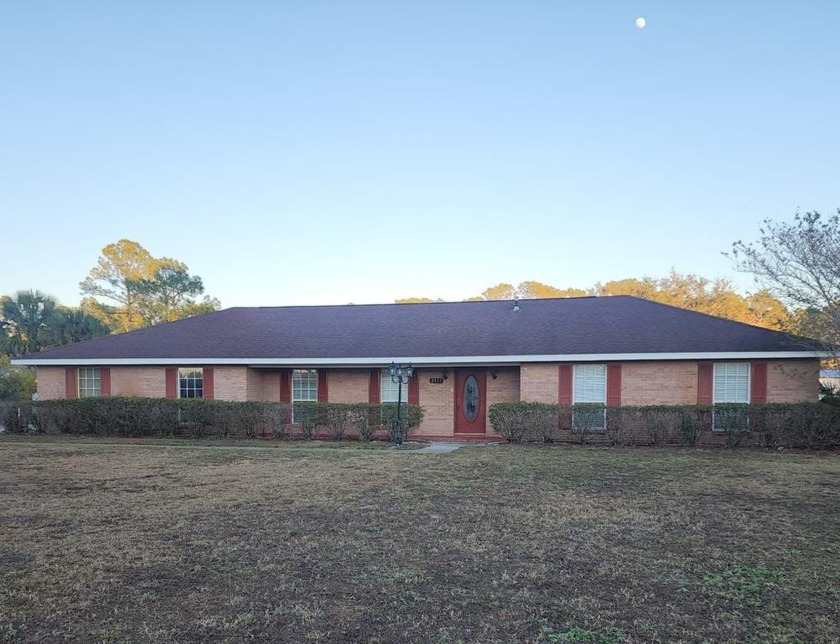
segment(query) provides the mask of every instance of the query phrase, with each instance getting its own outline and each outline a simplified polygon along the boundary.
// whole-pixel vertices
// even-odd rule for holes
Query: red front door
[[[476,369],[456,369],[455,374],[455,433],[467,433],[482,434],[486,433],[486,371]]]

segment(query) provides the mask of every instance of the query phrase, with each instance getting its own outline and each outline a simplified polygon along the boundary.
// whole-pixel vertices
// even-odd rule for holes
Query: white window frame
[[[736,403],[749,404],[750,400],[751,386],[751,364],[748,362],[727,362],[723,363],[713,363],[713,385],[712,400],[713,404],[724,403]],[[734,367],[737,366],[746,368],[746,394],[744,400],[731,400],[722,395],[719,396],[717,389],[718,370],[724,367]]]
[[[77,398],[101,397],[101,369],[97,367],[77,367]]]
[[[712,404],[743,404],[748,405],[751,401],[752,379],[752,372],[751,363],[747,362],[721,362],[719,363],[713,363],[712,388]],[[737,366],[746,367],[746,391],[745,400],[730,400],[722,394],[719,396],[717,389],[718,375],[719,368]],[[715,426],[716,415],[713,409],[712,416],[712,430],[719,432],[724,431]]]
[[[389,370],[385,369],[380,372],[380,403],[398,403],[399,388],[402,388],[401,397],[402,403],[408,403],[408,381],[404,381],[401,385],[394,383],[391,378]]]
[[[299,402],[317,402],[318,398],[318,371],[313,369],[296,369],[292,371],[291,386],[291,399],[292,403]],[[303,376],[306,375],[306,385],[304,388]],[[303,396],[304,392],[307,395]]]
[[[295,403],[302,402],[318,402],[318,371],[314,369],[293,369],[291,379],[291,401],[292,405],[291,416],[291,422],[295,424],[294,411]],[[303,382],[302,378],[305,374],[308,381],[306,387],[302,386]],[[306,397],[301,396],[306,391]]]
[[[574,417],[574,404],[603,404],[604,408],[602,417],[603,419],[600,427],[593,427],[589,431],[598,432],[606,432],[606,426],[607,385],[608,371],[606,363],[589,363],[585,364],[577,364],[573,365],[572,376],[572,404],[573,408],[572,417],[572,427],[575,428]],[[601,368],[603,371],[603,400],[578,400],[578,394],[577,379],[578,369],[592,370],[592,368]]]
[[[202,367],[179,367],[177,371],[177,397],[180,399],[200,399],[204,398],[204,371]],[[199,378],[192,374],[199,373]],[[188,395],[191,391],[194,395]],[[200,387],[197,385],[200,381]]]

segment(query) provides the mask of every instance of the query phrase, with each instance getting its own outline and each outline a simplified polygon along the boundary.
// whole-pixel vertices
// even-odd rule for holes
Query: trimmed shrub
[[[791,411],[779,440],[779,445],[789,447],[809,449],[840,449],[840,407],[818,403],[795,405]]]
[[[321,414],[321,403],[313,402],[295,402],[293,405],[293,423],[299,425],[301,432],[302,439],[314,439]]]
[[[494,432],[502,436],[510,442],[517,443],[527,440],[537,440],[543,442],[554,442],[558,437],[561,412],[561,407],[556,405],[532,402],[506,402],[491,405],[488,414]]]
[[[358,432],[359,440],[365,442],[369,442],[379,427],[380,416],[379,411],[379,406],[375,405],[360,403],[352,406],[352,423]]]
[[[780,446],[809,449],[840,449],[840,408],[830,404],[812,403],[748,405],[736,404],[669,406],[624,406],[607,408],[604,438],[613,445],[642,444],[664,445],[680,443],[695,447],[705,435],[721,437],[726,445],[733,447],[745,444],[756,444],[768,447]],[[494,430],[511,442],[545,441],[549,435],[559,440],[577,440],[586,445],[603,426],[604,407],[600,405],[576,405],[572,408],[567,406],[517,402],[491,404],[488,414]],[[529,412],[533,406],[550,409],[557,423],[555,433],[548,432],[542,420]]]
[[[677,407],[667,406],[648,406],[643,412],[645,423],[650,441],[651,445],[658,446],[665,445],[672,442],[672,437],[680,426],[681,418],[681,409]]]
[[[526,403],[522,402],[503,402],[490,405],[488,412],[489,419],[495,433],[504,437],[508,442],[517,443],[522,442],[526,430],[527,424]]]
[[[526,403],[528,406],[527,410],[526,421],[532,432],[534,439],[545,443],[557,441],[561,409],[558,405],[539,403]]]
[[[0,425],[4,426],[6,431],[12,433],[29,433],[37,430],[32,408],[31,403],[0,403]]]
[[[199,438],[206,436],[229,437],[254,437],[260,434],[282,436],[289,419],[289,406],[281,403],[220,401],[196,399],[167,399],[107,397],[43,401],[19,404],[20,418],[26,417],[39,432],[103,436],[138,437],[164,437],[183,436]],[[26,431],[27,424],[8,426],[9,431]]]
[[[710,409],[698,406],[688,407],[680,407],[679,431],[681,440],[684,445],[691,446],[696,446],[699,442],[704,432],[704,429],[709,426],[710,422],[707,418],[710,414]]]
[[[404,431],[403,438],[406,438],[421,424],[424,414],[422,407],[405,403],[401,404],[400,416]],[[380,420],[380,427],[386,431],[389,441],[394,441],[396,431],[398,403],[383,403],[377,407]]]
[[[750,405],[744,404],[732,404],[726,403],[715,405],[712,412],[713,424],[713,430],[722,431],[725,438],[725,442],[728,447],[738,447],[750,433]]]
[[[323,410],[322,414],[327,428],[332,438],[336,440],[341,440],[344,438],[347,428],[354,423],[359,415],[356,406],[357,405],[344,403],[322,403]]]
[[[585,445],[589,443],[591,434],[598,431],[606,432],[606,408],[603,404],[589,403],[573,404],[572,419],[572,427],[573,433],[577,434],[580,443]]]
[[[635,442],[635,437],[640,431],[642,415],[638,408],[634,407],[610,407],[607,409],[606,422],[606,426],[604,434],[607,441],[614,446],[625,446]]]
[[[370,440],[377,431],[385,430],[392,439],[397,405],[388,403],[382,405],[305,402],[290,404],[254,401],[240,402],[200,399],[171,399],[119,397],[98,397],[3,404],[0,408],[0,420],[10,432],[33,431],[82,435],[136,437],[238,437],[251,438],[270,436],[281,438],[287,435],[289,426],[296,427],[304,439],[313,439],[324,429],[335,440],[343,439],[351,428],[358,430],[360,440]],[[402,407],[403,421],[407,436],[421,424],[424,413],[421,407],[404,403]]]

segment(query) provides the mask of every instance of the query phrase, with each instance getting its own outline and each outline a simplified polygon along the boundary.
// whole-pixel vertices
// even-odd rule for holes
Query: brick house
[[[229,400],[367,402],[396,402],[398,394],[426,410],[417,437],[492,437],[486,410],[494,401],[527,401],[618,405],[794,402],[818,400],[819,358],[798,337],[627,296],[511,301],[258,308],[235,308],[32,354],[12,362],[36,367],[39,399],[93,396],[200,397]],[[400,395],[385,369],[393,361],[413,364],[416,373]]]

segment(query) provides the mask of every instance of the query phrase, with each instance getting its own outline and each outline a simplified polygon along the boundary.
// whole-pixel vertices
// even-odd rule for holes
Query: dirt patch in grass
[[[494,642],[837,641],[840,637],[840,457],[747,452],[486,446],[437,455],[377,450],[278,449],[267,451],[180,450],[0,443],[0,636],[12,642],[41,641]]]

